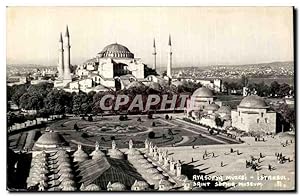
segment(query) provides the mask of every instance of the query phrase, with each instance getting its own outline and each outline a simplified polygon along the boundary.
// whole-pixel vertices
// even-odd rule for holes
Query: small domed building
[[[263,98],[256,95],[251,95],[244,98],[237,107],[237,109],[231,111],[232,125],[232,126],[237,128],[238,129],[248,132],[258,132],[275,133],[276,131],[276,113],[273,111],[271,111],[269,106],[268,106]]]
[[[200,87],[192,94],[191,98],[188,103],[189,107],[194,110],[203,110],[205,106],[213,103],[215,99],[215,96],[214,96],[212,91],[209,89],[205,87]]]

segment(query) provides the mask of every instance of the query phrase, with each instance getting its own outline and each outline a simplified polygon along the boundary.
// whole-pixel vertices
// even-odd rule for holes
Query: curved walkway
[[[178,146],[183,144],[189,141],[189,137],[187,136],[182,136],[183,139],[179,142],[174,145],[174,146]]]

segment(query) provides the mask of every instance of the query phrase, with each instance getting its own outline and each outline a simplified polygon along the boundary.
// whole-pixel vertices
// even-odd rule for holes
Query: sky
[[[293,7],[7,7],[7,26],[6,30],[7,42],[7,64],[32,64],[57,65],[58,57],[59,32],[65,33],[66,24],[69,28],[71,45],[71,64],[82,64],[85,60],[95,57],[105,46],[116,42],[125,46],[146,64],[153,65],[153,37],[156,41],[157,55],[157,67],[166,67],[168,53],[168,35],[172,37],[173,63],[174,67],[237,64],[247,64],[280,61],[293,61]]]

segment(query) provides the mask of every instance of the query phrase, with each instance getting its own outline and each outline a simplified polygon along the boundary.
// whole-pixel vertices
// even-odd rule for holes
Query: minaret
[[[59,79],[63,79],[64,69],[64,55],[63,42],[62,33],[60,33],[59,44],[59,52],[58,67],[58,77]]]
[[[68,27],[67,25],[66,29],[65,38],[66,42],[64,46],[65,57],[64,66],[64,81],[67,83],[71,81],[71,77],[70,64],[70,39]]]
[[[168,50],[169,50],[168,53],[168,57],[167,72],[167,76],[170,78],[172,78],[171,74],[172,62],[172,52],[171,39],[171,35],[169,35]]]
[[[152,53],[154,58],[153,61],[154,59],[153,64],[153,69],[156,70],[156,56],[157,52],[156,54],[156,48],[155,39],[153,39],[153,53]]]

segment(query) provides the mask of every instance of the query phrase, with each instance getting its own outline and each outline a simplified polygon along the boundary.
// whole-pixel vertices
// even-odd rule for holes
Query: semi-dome
[[[88,154],[84,152],[81,145],[78,145],[78,147],[77,151],[75,151],[73,155],[75,163],[76,162],[81,162],[87,160],[89,158]]]
[[[128,48],[120,44],[116,43],[112,44],[111,44],[103,48],[103,50],[99,53],[100,58],[104,57],[115,58],[134,58],[134,54],[130,52]]]
[[[192,96],[194,97],[207,98],[213,97],[213,94],[211,90],[205,87],[201,87],[199,88],[195,91],[194,92]]]
[[[110,150],[108,155],[112,158],[117,159],[123,159],[124,157],[124,153],[122,152],[118,149],[112,149]]]
[[[172,82],[171,85],[178,87],[183,85],[183,82],[181,81],[177,81],[179,80]]]
[[[84,190],[87,191],[100,191],[101,190],[99,186],[95,184],[91,184],[87,186],[87,188],[86,186]]]
[[[39,138],[36,142],[35,145],[36,147],[45,148],[54,148],[58,147],[63,146],[65,142],[64,141],[61,135],[60,136],[57,132],[49,131],[50,132],[46,132],[42,135]]]
[[[123,184],[119,182],[114,182],[116,183],[111,184],[111,190],[114,191],[122,191],[126,190],[126,186]]]
[[[158,82],[153,82],[151,81],[148,85],[149,88],[154,90],[159,91],[163,88],[162,87]]]
[[[268,107],[263,98],[256,95],[251,95],[246,97],[240,102],[239,107],[244,108],[253,108],[257,109],[262,108],[268,108]]]
[[[132,186],[131,189],[131,190],[135,191],[133,190],[140,190],[138,191],[142,190],[146,190],[149,189],[149,184],[147,182],[143,181],[138,181],[136,180]]]
[[[204,109],[207,110],[213,111],[217,111],[219,109],[219,105],[215,104],[209,104],[207,105],[206,105]]]
[[[218,109],[218,113],[230,114],[231,112],[231,108],[228,106],[222,106]]]
[[[135,88],[142,88],[146,86],[142,83],[138,81],[133,81],[129,83],[126,87],[126,89]]]

